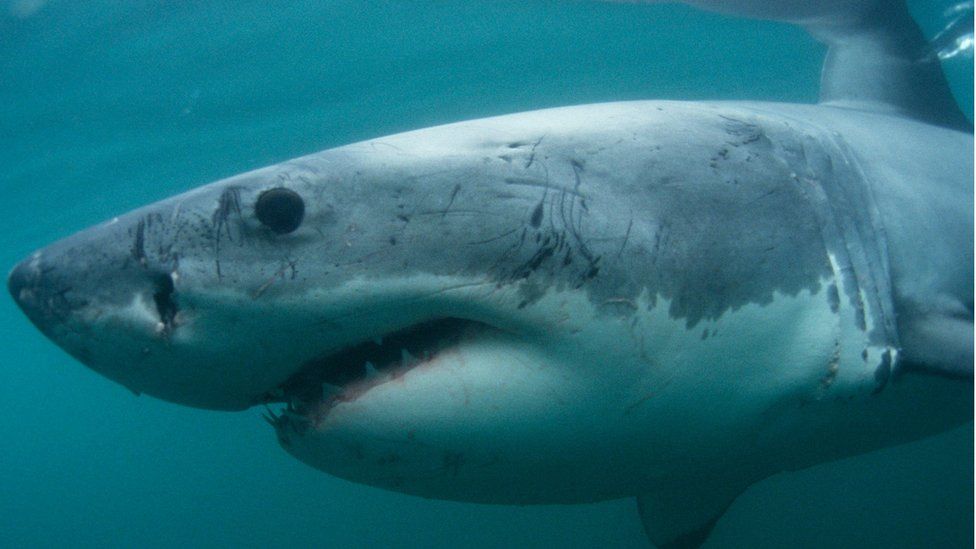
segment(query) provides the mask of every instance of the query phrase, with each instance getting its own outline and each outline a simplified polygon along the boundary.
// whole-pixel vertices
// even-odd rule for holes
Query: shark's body
[[[285,401],[287,410],[269,417],[284,447],[305,462],[344,478],[429,497],[497,503],[570,503],[639,495],[647,533],[659,544],[694,545],[741,490],[768,475],[915,439],[966,421],[972,410],[972,338],[972,135],[943,113],[906,113],[852,103],[813,106],[758,103],[633,102],[552,109],[430,128],[334,149],[225,180],[139,210],[41,250],[13,270],[9,289],[36,325],[78,359],[132,389],[184,404],[224,410]]]

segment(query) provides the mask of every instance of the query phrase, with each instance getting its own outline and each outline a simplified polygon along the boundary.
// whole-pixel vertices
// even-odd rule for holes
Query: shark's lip
[[[464,339],[495,328],[481,322],[453,317],[445,317],[422,322],[379,336],[371,336],[355,344],[325,353],[302,364],[292,376],[264,395],[263,404],[283,403],[287,406],[281,416],[269,411],[267,418],[275,427],[279,426],[283,417],[322,417],[338,403],[354,401],[374,387],[401,378],[406,372],[430,362],[445,350],[455,347]]]

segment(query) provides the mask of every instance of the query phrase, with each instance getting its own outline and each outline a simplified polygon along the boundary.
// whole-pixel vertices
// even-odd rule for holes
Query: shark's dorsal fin
[[[688,4],[707,10],[738,16],[787,22],[803,26],[816,38],[828,46],[828,53],[822,69],[820,103],[865,110],[895,113],[929,123],[972,132],[972,126],[957,106],[941,68],[938,56],[934,55],[919,28],[907,10],[904,0],[683,0]],[[654,3],[668,0],[643,0]]]
[[[956,104],[941,68],[938,56],[932,55],[928,43],[901,0],[883,0],[857,20],[839,25],[811,22],[804,25],[814,37],[828,45],[828,53],[822,70],[820,96],[821,103],[875,110],[888,110],[932,124],[971,131],[971,126]]]

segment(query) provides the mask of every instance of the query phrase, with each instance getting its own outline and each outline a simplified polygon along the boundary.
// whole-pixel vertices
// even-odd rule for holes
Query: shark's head
[[[764,129],[695,107],[663,106],[638,110],[618,105],[561,110],[434,128],[337,149],[230,178],[143,208],[38,251],[15,268],[7,281],[11,293],[37,327],[81,362],[132,390],[190,406],[232,411],[265,404],[282,445],[303,461],[352,480],[431,497],[498,502],[570,502],[632,495],[646,486],[680,482],[735,455],[744,476],[762,476],[747,465],[751,455],[774,455],[760,426],[801,412],[828,424],[815,403],[870,395],[883,389],[892,363],[884,345],[873,344],[836,271],[845,267],[829,248],[814,208],[793,180],[799,167],[786,161]],[[733,144],[717,156],[710,144],[724,141]],[[684,133],[666,131],[683,120]]]
[[[539,474],[580,462],[579,448],[594,452],[605,435],[607,392],[626,386],[630,348],[618,344],[620,321],[609,332],[587,328],[588,315],[632,313],[636,296],[591,295],[585,289],[629,237],[641,230],[627,212],[626,200],[593,203],[579,181],[588,167],[572,158],[545,158],[537,150],[544,135],[520,130],[485,132],[467,128],[430,131],[418,139],[407,135],[334,150],[233,177],[140,209],[41,249],[15,267],[8,279],[9,291],[34,324],[80,362],[135,392],[205,409],[238,410],[264,404],[283,408],[268,415],[285,447],[301,455],[302,443],[319,444],[312,454],[335,473],[371,483],[447,497],[464,482],[459,470],[497,471],[477,481],[515,501],[543,499]],[[509,473],[525,480],[521,488],[491,486]],[[557,499],[572,499],[580,487],[567,486]],[[591,304],[597,299],[611,301],[601,313]],[[310,431],[328,433],[328,437],[302,438]],[[436,486],[428,487],[424,476],[436,477]]]

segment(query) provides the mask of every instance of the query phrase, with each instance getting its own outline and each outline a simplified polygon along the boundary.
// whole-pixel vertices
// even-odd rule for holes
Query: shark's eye
[[[260,222],[276,233],[285,234],[292,232],[300,226],[303,220],[305,209],[303,200],[296,192],[283,188],[276,188],[265,191],[259,196],[255,205],[255,213]]]

